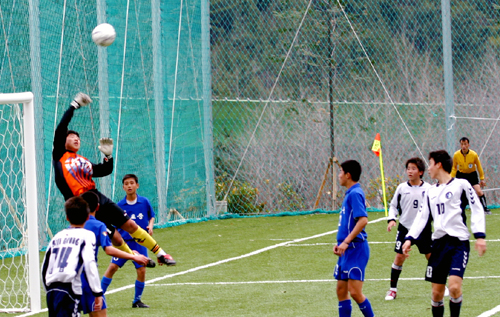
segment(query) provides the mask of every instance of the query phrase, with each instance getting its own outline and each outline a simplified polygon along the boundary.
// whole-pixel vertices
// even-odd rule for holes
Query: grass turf
[[[231,219],[184,225],[155,231],[154,237],[179,263],[174,267],[157,267],[147,271],[147,280],[159,278],[156,282],[147,284],[142,300],[152,308],[147,309],[132,309],[131,304],[134,293],[133,287],[115,292],[117,288],[134,284],[136,275],[133,265],[128,263],[116,273],[107,296],[108,316],[174,315],[179,316],[338,316],[334,281],[332,275],[337,258],[331,253],[336,233],[277,247],[272,246],[288,241],[337,230],[338,215],[317,214],[304,216]],[[363,290],[371,302],[377,316],[413,316],[430,315],[430,283],[422,281],[427,263],[416,247],[405,263],[398,287],[398,298],[394,301],[384,301],[385,294],[389,287],[390,268],[395,254],[393,250],[396,231],[386,232],[387,221],[370,223],[367,228],[371,254]],[[471,254],[463,286],[464,296],[461,316],[476,316],[500,304],[500,300],[493,295],[500,291],[500,266],[496,265],[500,256],[496,241],[489,241],[486,256],[479,258],[471,245]],[[495,231],[500,221],[500,215],[495,212],[487,218],[487,240],[500,240],[500,233]],[[101,253],[98,258],[101,277],[109,262],[109,257]],[[268,247],[269,250],[221,263],[216,262],[238,257]],[[383,217],[383,213],[369,213],[369,221]],[[353,301],[353,316],[362,316],[357,306]],[[449,314],[448,299],[445,299],[446,315]],[[404,280],[408,278],[418,278],[418,280]],[[34,316],[46,316],[46,312]],[[41,301],[45,308],[45,297]]]

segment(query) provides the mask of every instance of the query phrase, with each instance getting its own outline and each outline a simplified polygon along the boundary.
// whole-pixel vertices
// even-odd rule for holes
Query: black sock
[[[393,263],[392,265],[391,272],[391,276],[390,287],[393,288],[397,288],[399,277],[402,271],[402,266],[398,266]]]
[[[486,212],[487,206],[486,199],[484,194],[478,198],[480,199],[482,206],[483,204],[483,208]]]
[[[437,302],[432,301],[432,316],[435,317],[444,317],[444,303],[443,301]]]
[[[462,296],[458,297],[460,298],[450,298],[449,306],[450,308],[450,316],[453,317],[459,317],[460,315],[460,311],[462,303]]]

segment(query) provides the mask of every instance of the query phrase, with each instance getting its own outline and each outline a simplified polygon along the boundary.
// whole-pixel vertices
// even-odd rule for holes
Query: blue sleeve
[[[147,201],[148,211],[148,222],[151,218],[155,218],[155,214],[154,210],[151,205],[149,200],[145,200]]]
[[[112,246],[111,240],[107,231],[107,227],[103,224],[99,227],[99,232],[98,239],[100,240],[100,244],[103,250],[107,247]]]
[[[353,213],[353,218],[368,217],[368,215],[366,209],[365,199],[363,194],[358,192],[357,192],[350,194],[350,203]]]

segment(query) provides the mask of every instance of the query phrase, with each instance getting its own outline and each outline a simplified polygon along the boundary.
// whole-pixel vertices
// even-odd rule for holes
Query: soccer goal
[[[0,312],[12,312],[35,311],[41,310],[40,289],[37,200],[35,150],[35,141],[33,96],[31,92],[0,94]]]

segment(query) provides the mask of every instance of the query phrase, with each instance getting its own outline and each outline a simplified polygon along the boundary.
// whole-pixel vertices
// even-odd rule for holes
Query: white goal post
[[[38,229],[38,213],[36,165],[34,109],[33,95],[30,91],[21,93],[12,93],[0,94],[0,106],[0,112],[2,123],[6,132],[10,137],[10,131],[15,124],[11,123],[9,115],[3,113],[13,113],[17,115],[15,119],[23,122],[18,124],[21,131],[14,131],[20,135],[22,151],[22,157],[19,162],[20,168],[24,168],[24,175],[21,184],[17,184],[23,198],[13,201],[8,198],[9,188],[5,189],[0,180],[0,195],[7,205],[8,214],[17,225],[22,224],[22,228],[19,229],[22,234],[22,242],[18,252],[12,255],[9,263],[14,263],[16,257],[28,257],[22,265],[27,273],[27,281],[18,282],[8,276],[4,284],[11,283],[13,292],[17,292],[16,288],[28,288],[20,291],[27,293],[28,299],[21,304],[12,302],[11,307],[0,307],[0,312],[37,311],[41,310],[39,246]],[[17,295],[4,294],[5,290],[0,290],[0,299],[15,297]],[[18,208],[24,211],[23,217],[19,217],[16,213],[17,204],[25,204]],[[0,160],[11,160],[14,158],[8,157],[0,157]],[[12,150],[7,149],[6,153],[11,156]],[[6,137],[2,136],[1,142],[5,142]],[[11,145],[11,147],[19,147],[19,145]],[[2,256],[2,266],[5,261]],[[0,272],[0,278],[5,277]],[[9,164],[2,164],[2,166],[9,166]],[[22,108],[17,107],[22,103]],[[9,108],[8,104],[15,108]],[[14,136],[11,140],[16,139]]]

